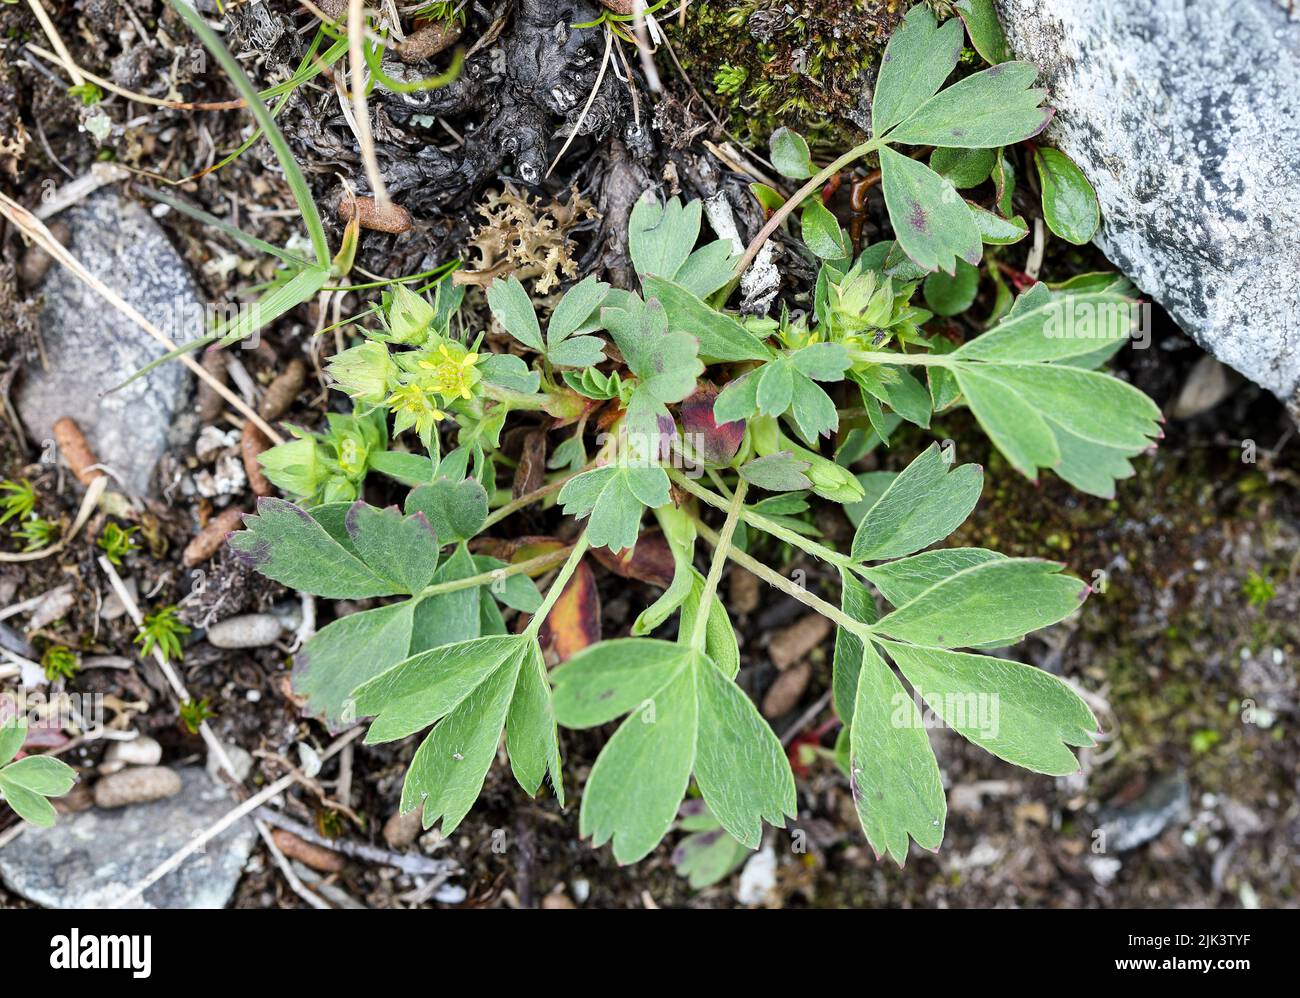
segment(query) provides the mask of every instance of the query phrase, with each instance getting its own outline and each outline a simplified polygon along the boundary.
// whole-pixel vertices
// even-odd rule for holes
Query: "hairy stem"
[[[850,356],[854,363],[866,363],[896,365],[910,365],[949,367],[954,366],[958,362],[946,354],[907,354],[891,351],[868,351],[850,350]]]
[[[840,553],[775,522],[752,510],[741,509],[741,518],[749,525],[770,534],[810,555],[839,568],[861,573],[864,568],[852,560],[850,556]],[[692,481],[676,469],[669,469],[669,473],[675,483],[692,495],[709,505],[722,510],[730,509],[726,499]]]
[[[691,648],[698,651],[704,648],[708,620],[713,597],[716,592],[731,544],[735,529],[740,520],[743,509],[743,501],[748,484],[744,479],[740,479],[727,508],[727,516],[720,535],[714,543],[716,549],[702,593],[693,626],[690,642]]]
[[[751,242],[736,266],[733,277],[725,288],[726,294],[730,294],[763,245],[784,221],[804,200],[815,192],[832,176],[862,157],[884,145],[881,139],[872,139],[853,148],[814,175],[779,208],[773,214]]]
[[[422,599],[432,596],[490,584],[497,580],[519,574],[546,571],[563,561],[572,552],[572,547],[566,547],[517,563],[508,564],[501,568],[463,578],[430,585],[417,594],[418,598]]]
[[[585,530],[572,547],[566,560],[549,589],[543,602],[532,618],[524,634],[532,639],[536,638],[543,623],[562,593],[569,580],[576,570],[588,546],[587,533]]]
[[[524,508],[529,506],[562,487],[571,479],[589,468],[585,467],[579,471],[562,476],[554,481],[546,484],[507,503],[491,513],[484,522],[482,530],[485,530],[501,520]]]
[[[855,620],[836,607],[771,569],[742,551],[732,548],[728,543],[727,557],[759,578],[829,619],[838,626],[847,630],[866,640],[872,636],[869,627]],[[721,540],[718,534],[700,520],[696,519],[697,532],[710,544],[717,546]],[[705,612],[702,606],[701,615]]]

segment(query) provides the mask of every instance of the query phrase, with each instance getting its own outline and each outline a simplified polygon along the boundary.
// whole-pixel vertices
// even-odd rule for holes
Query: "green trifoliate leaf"
[[[693,772],[708,804],[728,832],[752,848],[757,847],[762,820],[778,821],[795,810],[794,782],[779,742],[748,699],[710,658],[682,644],[643,638],[605,642],[581,652],[554,672],[556,714],[563,725],[590,727],[631,711],[597,759],[584,792],[579,826],[597,847],[611,840],[619,863],[635,862],[652,850],[670,829]]]
[[[885,147],[880,150],[883,193],[899,245],[918,266],[927,271],[940,270],[954,274],[957,259],[975,265],[982,259],[982,244],[979,232],[969,208],[949,182],[923,164]]]
[[[491,311],[508,333],[521,343],[539,352],[545,352],[541,329],[530,297],[517,278],[512,276],[504,280],[496,280],[488,287],[487,298]]]
[[[950,469],[937,444],[933,444],[897,476],[861,521],[852,544],[852,557],[858,561],[892,559],[915,552],[945,538],[966,519],[978,501],[983,481],[982,469],[972,463]]]
[[[42,827],[51,827],[55,822],[57,813],[46,798],[65,795],[77,780],[76,771],[62,761],[44,756],[29,756],[17,761],[11,761],[22,748],[28,729],[26,719],[16,716],[0,727],[0,795],[21,819]]]
[[[401,808],[403,814],[424,803],[423,822],[427,828],[440,818],[447,834],[460,822],[480,791],[504,727],[516,777],[526,792],[535,793],[548,769],[560,796],[559,755],[550,703],[542,677],[541,653],[534,639],[524,634],[481,638],[438,648],[410,657],[358,688],[354,694],[356,712],[376,715],[366,739],[372,743],[402,738],[434,723],[434,727],[417,752],[404,783]]]
[[[863,830],[877,857],[886,853],[901,867],[906,860],[910,837],[925,849],[936,850],[942,841],[947,813],[941,775],[919,710],[901,683],[869,642],[864,648],[849,729],[849,784]]]
[[[1039,106],[1046,95],[1045,91],[1031,88],[1038,71],[1029,62],[1005,62],[965,78],[938,93],[887,134],[888,140],[896,143],[964,148],[995,148],[1014,144],[1037,135],[1051,120],[1055,110]]]
[[[1062,564],[1034,559],[1003,558],[979,563],[955,572],[882,618],[873,628],[883,635],[923,645],[944,648],[984,646],[1014,642],[1026,634],[1059,621],[1075,611],[1091,590],[1079,579],[1061,573]]]
[[[613,551],[634,548],[639,532],[641,519],[645,508],[656,508],[670,501],[669,479],[662,467],[617,465],[593,469],[572,479],[562,488],[558,497],[566,514],[580,518],[590,516],[588,527],[588,540],[593,547],[608,547]]]
[[[598,316],[600,306],[609,294],[610,286],[590,276],[577,284],[565,294],[555,309],[547,326],[545,342],[530,297],[516,278],[494,281],[488,291],[489,305],[497,319],[515,339],[544,355],[553,366],[582,368],[594,366],[604,360],[603,343],[598,337],[573,334],[599,327]],[[531,383],[527,379],[530,373],[520,359],[501,354],[488,356],[510,359],[494,362],[482,374],[489,382],[531,393],[537,389],[537,374],[531,374]]]
[[[989,149],[970,149],[936,148],[930,156],[930,168],[948,180],[956,188],[963,189],[977,186],[987,180],[993,169],[997,151]]]
[[[438,563],[438,539],[424,514],[417,512],[404,518],[396,508],[378,509],[358,500],[349,510],[345,523],[356,550],[370,568],[398,587],[398,591],[410,594],[416,594],[431,582]]]
[[[643,304],[634,298],[627,309],[605,309],[602,314],[604,322],[636,380],[627,403],[626,428],[631,445],[644,461],[661,452],[666,439],[675,435],[675,423],[666,404],[680,402],[692,393],[705,365],[698,359],[698,340],[687,332],[669,332],[665,313],[656,300]]]
[[[784,176],[796,179],[804,179],[812,176],[815,172],[807,142],[796,132],[784,126],[775,130],[770,137],[770,158],[773,166]]]
[[[304,510],[284,500],[263,497],[257,501],[257,514],[244,517],[247,529],[232,534],[228,542],[235,555],[247,566],[288,587],[320,596],[338,599],[355,599],[396,594],[398,588],[370,568],[359,558],[347,550]]]
[[[699,235],[702,213],[701,201],[692,201],[683,207],[678,198],[671,198],[662,206],[653,190],[646,190],[638,200],[629,217],[628,242],[629,253],[638,275],[653,275],[672,279],[690,256]]]
[[[1077,245],[1085,244],[1093,237],[1100,222],[1100,209],[1094,188],[1078,166],[1065,154],[1050,148],[1035,149],[1034,159],[1040,180],[1045,221],[1053,233]]]
[[[962,27],[960,21],[953,19],[940,26],[932,10],[919,3],[909,11],[902,25],[894,31],[884,53],[872,101],[872,135],[878,138],[908,117],[935,94],[955,67],[962,47]]]
[[[1138,389],[1109,375],[1056,364],[961,364],[954,369],[957,381],[971,409],[990,438],[1013,466],[1035,481],[1038,468],[1052,468],[1077,487],[1105,498],[1114,495],[1113,478],[1132,474],[1126,460],[1148,448],[1159,433],[1159,408]]]
[[[357,686],[406,658],[412,637],[414,602],[409,601],[346,615],[333,621],[317,632],[294,657],[292,684],[295,693],[307,699],[307,708],[332,730],[341,730],[358,717],[350,708],[351,693]]]
[[[407,514],[422,513],[440,542],[444,544],[468,540],[480,531],[488,514],[488,499],[484,487],[474,479],[455,480],[440,478],[432,482],[412,490],[407,496],[404,509]]]
[[[995,65],[1010,60],[1013,56],[992,0],[957,0],[954,6],[965,25],[973,47],[989,63]]]
[[[1060,776],[1078,772],[1078,763],[1069,746],[1084,747],[1094,746],[1099,724],[1083,700],[1061,680],[1033,666],[993,657],[884,642],[884,646],[918,694],[948,724],[965,737],[1001,759],[1036,772]]]
[[[947,548],[925,552],[868,568],[863,573],[889,602],[895,606],[901,606],[913,600],[927,589],[966,568],[1007,557],[996,552],[980,548]]]
[[[769,359],[775,354],[732,316],[711,308],[695,293],[682,286],[664,278],[647,276],[643,282],[647,298],[658,301],[667,316],[669,329],[688,333],[698,339],[698,356],[711,363]]]

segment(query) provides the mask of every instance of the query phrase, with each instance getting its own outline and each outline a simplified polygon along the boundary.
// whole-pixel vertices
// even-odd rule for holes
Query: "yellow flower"
[[[407,384],[400,387],[389,396],[385,403],[395,414],[395,433],[399,433],[413,425],[423,438],[432,430],[434,424],[446,418],[446,413],[436,406],[428,393],[418,385]]]
[[[472,398],[474,388],[480,379],[480,373],[474,368],[480,356],[457,343],[443,343],[426,359],[421,359],[418,363],[419,368],[430,373],[421,378],[421,383],[426,389],[439,395],[447,402]]]

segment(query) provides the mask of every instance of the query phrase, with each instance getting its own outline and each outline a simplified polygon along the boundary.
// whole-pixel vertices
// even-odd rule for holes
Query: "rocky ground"
[[[333,748],[330,732],[303,717],[287,686],[289,651],[316,608],[243,569],[222,550],[186,559],[187,544],[223,511],[252,505],[241,421],[200,393],[178,363],[100,397],[162,350],[6,225],[0,232],[0,382],[5,399],[0,478],[34,483],[40,516],[70,529],[85,490],[49,449],[60,417],[77,419],[117,498],[96,510],[71,543],[46,558],[0,562],[0,686],[45,681],[11,663],[65,644],[81,655],[81,670],[53,688],[102,696],[113,738],[85,740],[76,730],[44,729],[38,737],[83,775],[53,832],[31,832],[0,815],[0,906],[96,904],[108,878],[130,884],[235,805],[211,746],[183,724],[174,685],[133,641],[137,628],[97,559],[109,524],[136,530],[116,572],[144,610],[176,603],[190,628],[178,677],[193,703],[206,702],[213,733],[252,793],[295,775],[264,837],[244,819],[144,894],[151,905],[303,906],[303,887],[335,906],[1289,906],[1297,904],[1300,635],[1300,497],[1295,427],[1274,397],[1216,366],[1157,309],[1150,348],[1124,351],[1115,364],[1170,415],[1163,442],[1110,502],[1081,495],[1052,477],[1033,487],[1005,465],[962,412],[942,418],[933,433],[987,468],[984,499],[956,539],[1016,554],[1056,556],[1099,591],[1076,617],[1030,640],[1028,659],[1082,688],[1107,732],[1078,775],[1057,780],[1011,768],[942,729],[931,732],[950,795],[947,840],[938,855],[914,853],[904,870],[872,859],[832,752],[836,723],[826,699],[833,635],[798,604],[733,569],[726,592],[742,643],[742,682],[792,748],[799,778],[800,816],[716,885],[697,890],[673,869],[684,834],[629,869],[578,839],[576,808],[523,798],[507,771],[494,766],[477,807],[449,840],[394,817],[403,773],[417,743]],[[502,265],[494,237],[525,214],[563,231],[529,258],[509,262],[566,281],[597,270],[616,285],[631,280],[621,240],[632,201],[649,182],[688,195],[721,187],[744,207],[743,147],[724,96],[696,89],[712,75],[686,59],[688,76],[667,72],[652,114],[646,78],[630,66],[633,90],[606,76],[570,152],[546,180],[557,124],[575,122],[597,79],[598,34],[540,32],[554,4],[473,5],[462,44],[480,47],[448,90],[377,99],[376,144],[386,184],[414,218],[405,232],[364,234],[353,280],[426,271],[459,254],[478,272]],[[48,46],[28,6],[0,5],[0,189],[34,211],[87,175],[113,179],[50,219],[85,266],[166,330],[185,324],[177,301],[229,301],[273,275],[269,259],[143,195],[168,177],[177,195],[278,246],[299,236],[291,197],[264,144],[199,177],[242,141],[248,119],[235,109],[168,109],[110,94],[92,107],[69,95],[63,68],[25,45]],[[222,102],[232,93],[175,16],[153,0],[46,3],[79,66],[153,98]],[[326,390],[321,364],[343,341],[325,328],[363,309],[369,295],[331,291],[223,356],[222,377],[270,420],[316,427],[335,400]],[[279,118],[338,244],[343,180],[364,194],[369,184],[335,89],[326,76],[294,91]],[[242,4],[226,38],[262,86],[285,78],[301,60],[312,18],[293,3]],[[621,635],[658,590],[595,566],[605,636]],[[760,552],[835,600],[837,581],[775,545]],[[566,765],[578,786],[601,743],[594,732],[565,732]],[[1050,251],[1045,278],[1108,266],[1095,250]],[[861,4],[874,21],[862,47],[886,36],[896,4]],[[848,105],[818,140],[832,145],[861,122],[861,108]],[[525,512],[512,529],[541,535],[556,530],[555,512]],[[873,462],[897,468],[925,442],[919,432]],[[817,524],[832,539],[852,535],[841,512],[823,509]],[[870,198],[858,223],[871,240],[884,218]],[[570,24],[595,16],[586,0],[572,0],[561,14]],[[467,308],[485,316],[482,295],[473,287]],[[0,551],[17,553],[22,542],[0,535]],[[792,286],[811,277],[791,264]]]

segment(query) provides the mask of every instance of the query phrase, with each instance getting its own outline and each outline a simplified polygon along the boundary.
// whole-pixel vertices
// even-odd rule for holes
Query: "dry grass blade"
[[[71,57],[64,58],[30,42],[25,46],[28,51],[45,60],[63,66],[70,75],[77,75],[107,91],[138,103],[175,110],[230,110],[246,107],[247,103],[241,98],[222,101],[202,102],[189,102],[156,98],[127,89],[80,67]]]
[[[546,172],[548,178],[571,144],[577,136],[600,90],[610,59],[614,33],[607,28],[605,32],[605,48],[598,74],[588,98],[578,118],[572,126],[568,136]]]
[[[79,279],[156,340],[172,351],[179,350],[178,345],[119,295],[86,269],[49,231],[43,223],[24,207],[0,191],[0,213]],[[236,394],[219,382],[196,361],[185,353],[178,358],[241,414],[252,422],[275,443],[284,443],[284,437],[278,433]]]
[[[348,11],[349,63],[350,69],[350,96],[354,119],[354,126],[366,172],[376,203],[385,209],[391,202],[381,175],[374,147],[373,135],[368,114],[366,91],[367,71],[363,48],[365,40],[364,5],[363,0],[350,0]]]

